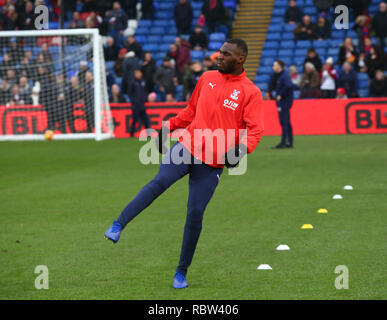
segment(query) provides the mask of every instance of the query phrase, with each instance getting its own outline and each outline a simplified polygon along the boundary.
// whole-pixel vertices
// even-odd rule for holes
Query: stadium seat
[[[274,33],[271,33],[267,35],[270,39],[271,40],[281,40],[281,33],[277,32],[272,32]]]
[[[161,37],[160,36],[150,35],[147,38],[147,43],[159,43],[161,39]]]
[[[273,71],[271,66],[265,66],[261,65],[263,66],[259,66],[257,74],[271,74]]]
[[[173,19],[173,16],[174,12],[172,11],[156,11],[155,14],[155,19],[159,19],[160,20],[165,19],[163,20]]]
[[[360,97],[368,97],[369,95],[368,89],[359,89],[358,92]]]
[[[152,53],[158,52],[159,50],[159,46],[156,44],[150,43],[146,43],[145,45],[144,43],[143,49],[144,51],[148,51]]]
[[[315,48],[327,48],[329,44],[328,45],[328,40],[315,40],[314,42],[313,40],[312,46]]]
[[[272,24],[283,23],[284,21],[284,17],[276,16],[272,16],[271,21],[270,23]]]
[[[150,28],[152,25],[152,20],[139,20],[138,24],[138,28],[147,27],[145,28]]]
[[[159,45],[159,51],[166,52],[168,52],[170,49],[170,43],[163,43]]]
[[[282,41],[281,43],[281,47],[284,48],[289,49],[293,49],[295,46],[295,42],[292,40],[285,40],[287,41]]]
[[[261,62],[263,62],[263,65],[270,66],[272,66],[275,59],[273,56],[266,56],[268,57],[263,57],[261,58]]]
[[[170,44],[175,42],[176,36],[172,35],[164,35],[162,38],[162,42],[165,44]]]
[[[303,65],[305,58],[305,56],[296,56],[294,57],[293,58],[293,64],[298,65],[296,66]]]
[[[268,89],[268,83],[261,82],[257,83],[255,82],[256,85],[261,91],[266,92]]]
[[[270,24],[268,27],[268,32],[281,32],[283,28],[282,29],[282,24]]]
[[[275,16],[279,16],[283,18],[281,19],[283,19],[286,9],[285,7],[281,8],[275,8],[277,7],[273,8],[272,15]]]
[[[175,6],[176,5],[172,2],[160,2],[159,4],[159,8],[157,9],[164,10],[173,10]]]
[[[257,74],[255,78],[254,82],[267,82],[267,84],[270,80],[270,75],[266,74]]]
[[[298,40],[296,43],[296,47],[299,48],[308,48],[312,47],[312,45],[311,41],[307,40]]]
[[[200,61],[204,58],[204,54],[203,51],[195,50],[191,50],[190,54],[192,62],[193,61]]]
[[[269,49],[277,49],[279,46],[279,42],[277,41],[266,41],[264,45],[264,50]]]
[[[136,36],[139,35],[148,35],[149,33],[149,28],[147,27],[138,27],[136,30],[135,34]]]
[[[263,50],[261,54],[262,57],[275,57],[277,54],[277,50],[275,49],[271,49],[267,50]]]
[[[209,50],[213,50],[215,51],[219,50],[223,43],[221,42],[211,42],[208,44],[208,48]]]
[[[293,50],[289,49],[280,49],[278,52],[278,56],[282,58],[283,57],[291,57],[293,54]]]
[[[365,73],[359,72],[357,75],[357,77],[359,81],[368,81],[369,79],[369,77],[367,73]]]
[[[175,24],[174,20],[156,20],[154,21],[152,26],[155,27],[161,27],[165,28],[172,25],[172,22],[174,26]]]
[[[332,47],[328,49],[327,54],[329,56],[333,57],[334,59],[338,56],[339,50],[339,48],[332,48]]]
[[[315,49],[319,56],[325,56],[327,51],[326,50],[325,48],[315,48]]]
[[[226,40],[226,35],[224,33],[220,33],[218,32],[216,33],[211,33],[209,36],[209,40],[210,42],[214,41],[223,42]]]
[[[292,62],[293,58],[290,56],[286,56],[284,57],[280,57],[280,61],[281,59],[287,67],[288,66],[292,64]]]
[[[294,34],[291,32],[283,32],[282,35],[282,40],[290,41],[290,40],[294,41]]]
[[[284,26],[284,30],[288,32],[292,32],[292,34],[296,26],[296,24],[287,24]]]
[[[163,27],[152,27],[151,29],[150,27],[149,34],[154,35],[164,35],[165,33],[165,31]]]
[[[142,44],[146,43],[147,39],[148,38],[144,35],[135,35],[135,39],[141,44],[144,45]]]

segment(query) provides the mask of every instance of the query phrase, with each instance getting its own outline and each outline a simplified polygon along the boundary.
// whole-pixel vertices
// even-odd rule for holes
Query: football
[[[45,136],[45,140],[52,140],[54,135],[53,131],[51,130],[46,130],[44,136]]]

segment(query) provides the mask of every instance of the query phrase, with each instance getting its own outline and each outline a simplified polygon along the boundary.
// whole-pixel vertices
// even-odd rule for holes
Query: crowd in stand
[[[369,16],[367,8],[371,2],[367,0],[359,1],[340,1],[340,4],[344,4],[353,9],[355,22],[353,28],[357,35],[357,47],[351,38],[347,37],[341,45],[337,57],[329,57],[323,62],[314,48],[309,49],[304,61],[302,73],[300,75],[295,65],[289,66],[289,73],[295,89],[300,90],[300,98],[349,98],[358,97],[358,73],[367,73],[369,80],[369,96],[374,97],[387,97],[387,81],[384,73],[387,69],[387,53],[383,50],[387,50],[387,2],[380,2],[379,11],[373,17]],[[329,9],[336,3],[332,0],[322,1],[314,0],[314,4],[319,12],[317,23],[313,23],[309,15],[303,15],[302,9],[298,7],[295,0],[290,0],[284,18],[286,23],[295,25],[294,32],[294,40],[322,40],[331,38],[332,18],[329,17]],[[270,93],[274,87],[276,75],[275,72],[270,81],[267,98],[270,98]],[[372,42],[371,35],[376,38],[377,43]],[[335,64],[341,69],[336,71]]]

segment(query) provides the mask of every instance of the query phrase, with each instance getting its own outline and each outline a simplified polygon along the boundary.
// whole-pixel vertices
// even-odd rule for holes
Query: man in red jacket
[[[203,214],[219,182],[224,166],[231,168],[235,167],[246,153],[251,153],[260,141],[263,130],[263,110],[262,95],[259,89],[246,77],[243,65],[245,63],[248,51],[246,43],[240,39],[230,39],[222,45],[218,59],[218,70],[205,72],[198,81],[187,107],[176,116],[165,123],[161,129],[157,143],[159,150],[164,156],[158,173],[154,179],[144,187],[122,212],[120,216],[105,233],[105,238],[117,242],[124,227],[135,217],[155,200],[162,193],[175,182],[189,173],[189,195],[187,209],[187,215],[179,264],[175,273],[173,284],[173,288],[184,288],[188,286],[185,277],[192,260],[202,227]],[[179,141],[168,151],[164,145],[169,129],[172,130],[183,128]]]

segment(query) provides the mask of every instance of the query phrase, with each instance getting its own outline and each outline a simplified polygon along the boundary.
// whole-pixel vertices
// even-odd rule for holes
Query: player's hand
[[[224,155],[225,161],[225,166],[228,168],[233,168],[237,166],[244,155],[247,154],[247,147],[243,144],[238,144],[238,145],[231,149]]]
[[[165,145],[165,141],[167,140],[169,129],[164,126],[162,126],[156,139],[156,147],[157,147],[159,152],[163,155],[164,154],[168,151],[167,147]]]

